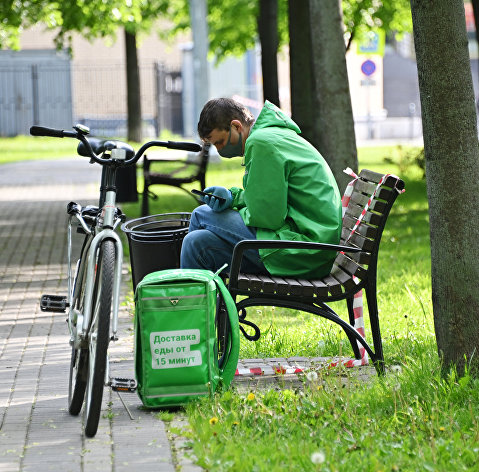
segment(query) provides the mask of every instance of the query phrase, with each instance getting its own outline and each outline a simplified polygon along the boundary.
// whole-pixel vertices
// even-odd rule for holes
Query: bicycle
[[[109,341],[117,341],[118,315],[120,298],[123,251],[121,240],[115,231],[119,224],[127,219],[120,208],[116,207],[116,172],[118,168],[135,164],[148,148],[155,146],[197,152],[202,149],[199,144],[189,142],[151,141],[143,145],[136,154],[130,145],[121,141],[86,138],[90,131],[87,127],[77,124],[69,131],[37,126],[31,126],[30,134],[34,136],[65,137],[79,139],[77,154],[90,158],[90,162],[102,165],[99,206],[88,205],[84,207],[72,201],[67,206],[68,221],[67,234],[68,255],[67,260],[68,296],[43,295],[40,304],[42,311],[68,312],[67,322],[70,335],[71,355],[68,400],[68,410],[71,415],[78,415],[84,403],[85,433],[86,437],[93,437],[97,431],[100,417],[104,386],[110,386],[117,390],[135,391],[136,381],[128,379],[109,379],[108,352]],[[84,236],[79,258],[72,272],[72,226],[74,219],[78,222],[77,231]]]

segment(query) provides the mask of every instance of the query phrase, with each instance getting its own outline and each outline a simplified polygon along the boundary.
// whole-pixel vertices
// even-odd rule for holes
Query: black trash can
[[[179,268],[182,242],[188,231],[191,213],[171,213],[153,215],[131,220],[123,224],[121,228],[128,238],[133,286],[134,290],[143,277],[152,272],[165,269]]]

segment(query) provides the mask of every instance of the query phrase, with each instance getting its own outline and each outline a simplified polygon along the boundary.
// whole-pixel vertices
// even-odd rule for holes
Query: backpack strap
[[[213,279],[220,292],[226,307],[230,325],[231,344],[226,351],[226,356],[221,369],[220,369],[224,385],[230,385],[235,375],[239,358],[239,329],[238,314],[236,306],[230,294],[219,275],[215,274]]]

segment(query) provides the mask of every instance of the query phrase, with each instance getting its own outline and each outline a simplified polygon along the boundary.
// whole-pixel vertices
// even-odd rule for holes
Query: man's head
[[[244,144],[254,120],[253,116],[248,109],[241,104],[229,98],[219,98],[208,101],[201,112],[198,124],[198,133],[201,139],[215,145],[220,153],[223,148],[234,146],[238,151],[238,156],[244,151]],[[223,157],[231,157],[228,154]]]

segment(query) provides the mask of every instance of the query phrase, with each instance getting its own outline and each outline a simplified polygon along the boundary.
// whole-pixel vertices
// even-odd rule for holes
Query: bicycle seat
[[[99,155],[103,153],[104,151],[113,149],[114,148],[124,149],[126,152],[126,160],[134,157],[135,153],[133,149],[129,144],[122,142],[114,140],[104,140],[97,138],[87,138],[95,154]],[[80,142],[77,148],[77,153],[82,156],[89,157],[90,156],[84,144]]]

